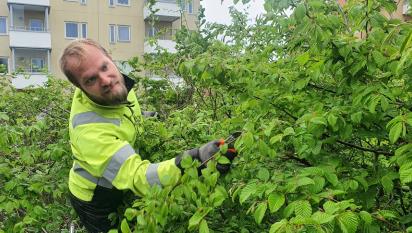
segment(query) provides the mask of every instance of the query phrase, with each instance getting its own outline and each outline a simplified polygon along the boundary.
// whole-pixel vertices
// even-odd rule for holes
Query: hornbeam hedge
[[[216,163],[230,163],[219,153],[198,178],[196,167],[200,164],[187,158],[183,162],[185,172],[178,186],[162,188],[153,187],[147,196],[138,198],[131,195],[117,214],[111,217],[121,219],[120,232],[371,232],[412,232],[412,185],[412,139],[410,132],[412,124],[412,24],[384,16],[396,9],[396,2],[382,0],[348,1],[342,8],[334,1],[267,0],[265,4],[266,14],[256,20],[255,25],[249,25],[244,13],[231,9],[233,23],[229,25],[208,24],[204,20],[203,9],[199,14],[200,32],[181,30],[176,36],[178,53],[172,54],[162,51],[145,57],[143,62],[136,58],[128,62],[136,70],[130,74],[139,84],[137,93],[143,109],[159,111],[159,118],[146,120],[144,124],[145,131],[136,144],[143,158],[153,161],[161,161],[175,156],[185,150],[236,131],[243,132],[235,145],[239,153],[228,174],[218,174]],[[47,87],[23,92],[5,90],[0,101],[0,154],[0,186],[0,226],[6,232],[54,231],[68,228],[69,223],[78,224],[67,203],[67,174],[71,161],[67,130],[67,121],[71,90],[59,82],[51,81]],[[150,76],[157,75],[157,79],[142,76],[141,68]],[[183,81],[177,85],[173,73]]]

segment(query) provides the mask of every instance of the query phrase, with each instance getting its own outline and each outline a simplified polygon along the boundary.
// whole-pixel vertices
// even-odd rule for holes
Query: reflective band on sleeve
[[[105,179],[103,178],[97,178],[92,175],[86,170],[76,163],[75,163],[73,168],[74,172],[86,179],[95,184],[100,186],[108,188],[112,188],[113,187],[111,183]]]
[[[92,123],[110,123],[120,126],[120,119],[112,118],[106,118],[98,115],[97,113],[93,112],[85,112],[78,114],[73,117],[72,124],[73,128],[75,128],[80,125]]]
[[[150,164],[147,169],[146,174],[146,178],[151,187],[152,186],[155,184],[159,184],[157,185],[161,186],[161,183],[158,175],[158,171],[159,163],[154,163],[156,164]]]
[[[130,144],[127,144],[121,148],[113,155],[111,160],[107,166],[103,174],[103,177],[109,181],[112,182],[123,164],[128,158],[136,153],[132,147],[131,148]]]

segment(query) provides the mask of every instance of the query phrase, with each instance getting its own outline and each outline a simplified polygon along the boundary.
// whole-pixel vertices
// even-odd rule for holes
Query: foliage
[[[161,113],[159,119],[147,119],[144,124],[145,131],[136,144],[143,158],[154,162],[172,158],[184,151],[216,138],[223,138],[235,131],[243,131],[235,146],[239,153],[228,174],[219,174],[216,169],[217,163],[228,163],[219,153],[198,176],[198,162],[185,159],[182,164],[186,171],[177,187],[153,187],[147,196],[136,198],[125,206],[120,232],[343,232],[412,232],[411,201],[412,175],[411,110],[412,32],[410,23],[384,17],[381,10],[392,11],[397,7],[393,2],[384,0],[350,1],[342,8],[333,1],[266,0],[265,7],[267,14],[257,19],[255,25],[248,25],[242,13],[232,9],[233,23],[229,25],[206,24],[201,13],[199,21],[202,26],[199,32],[183,30],[177,34],[178,52],[172,55],[164,51],[145,56],[144,63],[135,58],[129,62],[136,71],[130,74],[139,84],[139,100],[144,110],[156,110]],[[67,135],[67,124],[70,90],[58,82],[50,82],[48,87],[18,92],[12,88],[1,90],[0,112],[0,178],[0,227],[8,232],[66,229],[73,216],[67,213],[70,208],[65,197],[67,190],[67,174],[70,167],[70,151]],[[181,77],[183,82],[177,85],[171,78],[175,75]],[[143,68],[148,77],[141,76]]]
[[[153,191],[151,195],[135,201],[122,225],[134,231],[179,232],[191,231],[210,232],[403,232],[411,230],[411,150],[409,131],[411,126],[410,75],[411,25],[396,19],[385,18],[380,10],[393,11],[397,6],[391,1],[349,1],[343,8],[333,1],[274,1],[265,2],[266,15],[257,19],[256,24],[249,26],[240,12],[231,10],[234,21],[232,25],[207,24],[198,32],[184,32],[178,40],[178,54],[160,53],[146,60],[146,68],[157,74],[165,67],[172,68],[185,82],[179,94],[184,101],[178,105],[181,110],[162,117],[162,122],[152,121],[148,127],[157,146],[146,148],[145,152],[154,156],[151,160],[161,160],[197,143],[224,136],[240,129],[243,133],[236,144],[239,154],[229,174],[219,177],[215,183],[207,181],[216,171],[214,162],[199,179],[189,162],[182,182],[176,187]],[[153,98],[165,96],[166,90],[158,93],[151,92]],[[218,202],[214,203],[214,195],[221,196]],[[177,143],[178,147],[171,147],[170,142]],[[169,59],[159,60],[163,55]]]
[[[12,87],[10,82],[3,82],[0,88],[1,98],[0,105],[0,228],[7,232],[37,232],[41,231],[52,232],[58,229],[68,232],[70,222],[76,217],[70,214],[71,209],[67,201],[67,177],[71,162],[70,150],[67,125],[68,113],[71,98],[67,83],[51,78],[44,88],[40,88],[21,90],[16,90]],[[5,76],[1,80],[7,80]]]

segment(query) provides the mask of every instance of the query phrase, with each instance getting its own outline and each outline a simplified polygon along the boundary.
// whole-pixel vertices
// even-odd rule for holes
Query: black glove
[[[141,111],[142,116],[146,118],[153,117],[157,117],[158,113],[153,111]]]
[[[220,149],[219,147],[224,144],[224,140],[220,140],[215,140],[203,145],[199,148],[195,148],[184,152],[183,155],[177,156],[175,160],[175,162],[176,166],[180,168],[183,172],[183,170],[180,163],[184,156],[191,156],[193,160],[194,159],[198,160],[201,164],[199,168],[199,175],[201,169],[205,168],[207,163]],[[225,155],[231,162],[237,154],[237,153],[233,147],[232,148],[228,148],[228,149]],[[217,167],[218,171],[222,173],[226,173],[230,168],[230,164],[218,164]]]

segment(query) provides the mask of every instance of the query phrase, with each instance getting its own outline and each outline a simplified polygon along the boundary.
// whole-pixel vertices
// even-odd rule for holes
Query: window
[[[31,61],[31,71],[34,72],[41,72],[44,68],[44,60],[41,58],[32,58]]]
[[[404,0],[403,5],[403,14],[408,14],[410,6],[409,5],[409,0]]]
[[[65,22],[65,37],[70,39],[81,38],[87,38],[87,23],[68,22]]]
[[[78,24],[76,23],[66,22],[65,25],[65,34],[66,38],[78,38]]]
[[[155,27],[151,26],[148,31],[148,35],[149,37],[153,37],[156,36],[156,35],[159,31],[160,30]]]
[[[109,5],[110,7],[114,7],[114,1],[116,0],[109,0]]]
[[[29,30],[32,31],[44,31],[43,24],[43,20],[39,19],[31,19],[29,20],[30,26]]]
[[[7,34],[7,24],[6,17],[0,17],[0,34]]]
[[[189,1],[187,4],[187,9],[188,13],[192,14],[193,12],[193,2],[194,1],[190,0]]]
[[[0,57],[0,73],[7,73],[8,71],[8,58],[6,57]]]
[[[117,0],[117,5],[120,5],[129,6],[129,0]]]
[[[87,23],[81,23],[81,30],[82,38],[87,38]]]
[[[116,41],[116,26],[114,25],[109,25],[109,42],[111,43],[115,43]]]
[[[130,26],[122,25],[118,25],[118,41],[121,42],[129,42],[130,40]]]
[[[82,5],[86,5],[87,3],[87,1],[85,0],[80,0],[80,2]]]

